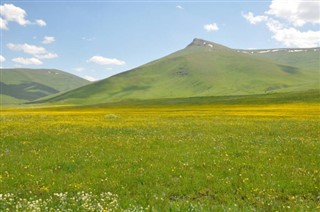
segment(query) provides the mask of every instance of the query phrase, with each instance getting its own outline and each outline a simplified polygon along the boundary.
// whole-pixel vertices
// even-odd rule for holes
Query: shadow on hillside
[[[290,74],[294,74],[298,73],[298,68],[290,66],[282,65],[278,65],[281,69],[283,71]]]
[[[2,82],[0,82],[0,94],[2,94],[18,99],[31,101],[46,96],[50,94],[58,93],[59,91],[51,87],[35,82],[27,82],[19,84],[6,84]]]

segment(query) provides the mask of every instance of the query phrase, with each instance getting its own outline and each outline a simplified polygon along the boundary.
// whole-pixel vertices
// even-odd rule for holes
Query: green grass
[[[47,101],[62,104],[95,104],[120,101],[131,99],[141,99],[181,98],[207,96],[248,95],[281,92],[300,91],[319,88],[319,68],[312,67],[302,65],[297,67],[291,65],[280,63],[276,63],[270,59],[262,58],[249,54],[245,54],[216,44],[210,43],[215,47],[203,46],[199,46],[202,41],[196,40],[193,44],[184,49],[170,55],[137,68],[63,94],[50,99]],[[312,54],[306,54],[306,57],[311,58],[319,63],[319,52]],[[305,57],[300,54],[300,59]]]
[[[12,104],[26,102],[35,100],[49,95],[56,94],[63,91],[67,91],[90,83],[86,80],[71,74],[57,70],[51,69],[0,69],[0,74],[1,78],[0,80],[1,90],[0,94],[1,98],[1,104]]]
[[[31,107],[42,108],[49,107],[71,108],[71,111],[74,107],[81,108],[86,108],[90,107],[92,108],[109,107],[113,108],[114,107],[141,107],[164,106],[182,106],[214,104],[218,105],[231,105],[235,104],[256,105],[266,104],[297,103],[316,103],[320,102],[320,89],[310,89],[312,90],[303,91],[287,92],[263,94],[249,95],[227,96],[200,97],[178,98],[170,98],[154,99],[140,100],[134,99],[124,100],[116,102],[97,104],[92,103],[90,104],[77,105],[67,104],[59,104],[42,101],[33,102],[18,106],[24,108]]]
[[[0,210],[12,210],[17,207],[24,211],[33,207],[43,210],[47,207],[65,211],[69,209],[86,211],[104,208],[110,210],[152,210],[165,211],[254,210],[263,211],[286,210],[306,211],[319,210],[320,160],[319,155],[320,149],[318,133],[320,129],[319,120],[319,100],[305,102],[289,96],[286,103],[277,101],[261,104],[235,102],[228,104],[204,101],[200,104],[151,104],[147,106],[108,106],[35,109],[8,109],[1,111],[0,176]]]

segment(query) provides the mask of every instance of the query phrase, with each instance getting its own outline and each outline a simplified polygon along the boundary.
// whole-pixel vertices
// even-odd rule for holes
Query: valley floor
[[[0,172],[0,211],[49,211],[51,207],[56,210],[101,211],[143,210],[176,211],[194,210],[198,211],[215,210],[320,210],[320,180],[319,103],[284,103],[278,104],[243,105],[239,104],[229,105],[222,104],[136,107],[29,109],[5,109],[1,111]]]

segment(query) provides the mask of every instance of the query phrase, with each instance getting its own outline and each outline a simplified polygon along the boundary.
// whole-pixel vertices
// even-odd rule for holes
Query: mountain
[[[1,104],[12,104],[33,101],[46,96],[73,89],[89,84],[89,81],[68,73],[59,70],[51,69],[0,69],[0,92]]]
[[[320,56],[320,49],[319,47],[317,48],[293,48],[275,49],[271,49],[249,50],[238,50],[236,51],[252,55],[257,57],[269,59],[276,63],[288,65],[302,68],[309,69],[320,70],[320,62],[319,64]]]
[[[301,54],[301,63],[297,62],[292,65],[291,62],[296,60],[291,58],[291,52],[286,54],[289,59],[286,58],[261,56],[258,49],[254,51],[257,53],[245,53],[241,50],[233,49],[211,42],[200,39],[194,39],[187,47],[172,54],[134,69],[65,93],[48,100],[51,102],[74,104],[87,104],[113,102],[131,99],[150,99],[173,98],[195,97],[204,96],[220,96],[261,94],[273,92],[281,92],[298,91],[319,88],[319,53],[318,49],[310,51],[310,54]],[[305,63],[303,58],[315,61],[315,65],[309,65]]]

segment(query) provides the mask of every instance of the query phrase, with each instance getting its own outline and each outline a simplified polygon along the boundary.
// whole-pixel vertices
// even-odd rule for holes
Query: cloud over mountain
[[[41,65],[42,63],[43,62],[36,58],[25,58],[19,57],[17,58],[13,58],[12,61],[20,64],[27,65]]]
[[[265,15],[259,15],[255,16],[252,12],[244,13],[241,15],[251,24],[255,24],[259,23],[264,22],[267,27],[272,34],[272,38],[285,45],[289,47],[314,47],[320,45],[320,30],[309,30],[305,31],[302,27],[307,24],[311,24],[315,26],[320,26],[320,2],[302,1],[290,1],[290,2],[278,0],[273,0],[269,6],[269,10],[265,11]]]
[[[115,58],[108,58],[100,56],[94,56],[92,57],[88,60],[86,61],[88,62],[97,63],[95,64],[104,65],[125,65],[125,61],[120,60]]]
[[[1,63],[5,61],[6,61],[5,57],[1,55],[0,56],[0,61]]]
[[[208,24],[204,25],[204,29],[208,32],[212,32],[220,30],[219,29],[218,25],[215,23],[210,23],[212,24]]]
[[[41,58],[42,59],[51,59],[56,58],[59,56],[55,53],[53,53],[46,50],[45,48],[38,46],[27,44],[17,44],[9,43],[5,46],[7,46],[7,48],[13,51],[23,52],[27,54],[29,54],[33,56],[32,58],[23,58],[19,57],[18,59],[12,60],[12,61],[27,65],[30,64],[35,64],[37,65],[42,64]]]

